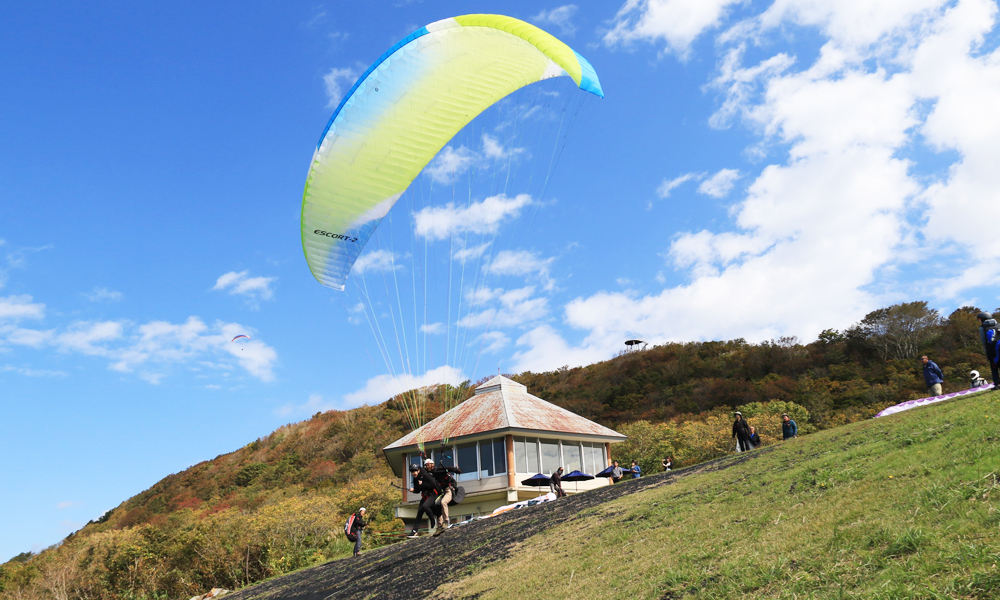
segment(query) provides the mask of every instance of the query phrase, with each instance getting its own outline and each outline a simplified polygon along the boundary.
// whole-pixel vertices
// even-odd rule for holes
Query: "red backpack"
[[[357,536],[352,533],[352,528],[356,515],[352,513],[346,523],[344,528],[346,536],[349,541],[354,542],[357,540]]]

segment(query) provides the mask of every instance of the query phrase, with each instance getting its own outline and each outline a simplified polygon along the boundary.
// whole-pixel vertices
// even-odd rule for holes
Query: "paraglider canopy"
[[[490,106],[523,86],[554,77],[569,76],[581,90],[604,97],[597,75],[588,61],[560,40],[533,25],[505,16],[476,14],[440,20],[414,32],[386,51],[357,81],[334,112],[315,151],[305,186],[301,217],[301,233],[304,252],[311,272],[325,286],[344,291],[346,278],[380,222],[424,167],[465,125]]]
[[[231,341],[231,343],[236,341],[240,339],[244,339],[249,340],[251,339],[248,335],[242,334],[234,337]]]

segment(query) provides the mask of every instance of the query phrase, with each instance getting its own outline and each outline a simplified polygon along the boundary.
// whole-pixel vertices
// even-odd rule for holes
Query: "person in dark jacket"
[[[782,428],[783,440],[797,437],[797,425],[795,421],[791,419],[788,414],[782,414]]]
[[[439,495],[435,499],[435,511],[440,513],[437,518],[438,527],[434,535],[438,535],[450,526],[449,505],[457,488],[457,483],[452,474],[462,474],[461,468],[443,465],[436,466],[432,459],[427,459],[424,466],[434,478],[440,491]]]
[[[977,316],[981,323],[979,330],[981,341],[984,347],[987,359],[990,365],[992,382],[996,386],[1000,386],[1000,356],[997,350],[996,338],[1000,335],[1000,328],[998,328],[997,321],[988,313],[984,312],[980,312]]]
[[[749,427],[741,412],[737,411],[735,414],[735,420],[732,429],[732,437],[737,439],[737,452],[743,452],[752,449],[750,438],[750,432]]]
[[[756,427],[750,426],[750,442],[752,448],[756,448],[760,447],[762,443],[760,437],[755,428]]]
[[[364,520],[366,509],[362,506],[354,516],[351,526],[350,532],[355,538],[354,556],[358,556],[361,549],[363,529],[366,524]]]
[[[937,364],[932,361],[924,354],[920,359],[923,365],[923,373],[926,385],[929,391],[932,396],[938,396],[942,395],[943,372]]]
[[[561,486],[561,478],[563,471],[563,467],[559,467],[556,471],[551,474],[550,479],[550,491],[556,494],[557,498],[565,497],[566,495]]]
[[[436,497],[440,494],[440,490],[434,477],[424,468],[415,463],[409,468],[413,479],[413,487],[409,488],[409,492],[421,494],[421,500],[410,537],[418,537],[418,532],[422,516],[426,515],[428,519],[428,528],[433,526],[435,518],[434,510]]]

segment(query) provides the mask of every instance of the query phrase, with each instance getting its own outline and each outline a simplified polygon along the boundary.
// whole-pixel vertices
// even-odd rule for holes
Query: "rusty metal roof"
[[[498,430],[511,429],[573,434],[599,437],[612,441],[623,441],[626,436],[530,394],[525,385],[498,375],[477,388],[474,396],[457,406],[384,448],[388,450],[441,440],[446,437],[450,439]]]

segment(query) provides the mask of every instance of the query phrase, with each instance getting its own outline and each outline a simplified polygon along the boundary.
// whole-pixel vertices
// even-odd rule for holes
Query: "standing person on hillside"
[[[634,459],[631,463],[630,471],[632,474],[634,479],[639,479],[642,475],[641,467],[637,463]]]
[[[928,358],[928,356],[924,355],[920,359],[923,365],[923,373],[926,385],[931,396],[939,396],[943,394],[942,389],[943,377],[943,373],[939,366]]]
[[[410,538],[417,538],[422,516],[426,514],[428,521],[428,528],[432,527],[435,519],[434,510],[434,502],[440,491],[434,478],[428,471],[415,463],[409,467],[413,481],[413,487],[409,488],[410,493],[420,493],[421,497]]]
[[[998,348],[998,341],[1000,341],[1000,331],[996,320],[988,313],[984,312],[980,312],[977,316],[981,323],[979,330],[981,339],[991,370],[991,376],[994,386],[1000,386],[1000,373],[998,373],[998,367],[1000,367],[1000,348]]]
[[[672,456],[666,456],[661,463],[664,472],[667,472],[671,470],[673,466],[673,460]]]
[[[364,520],[366,508],[362,507],[353,516],[352,523],[351,523],[349,539],[353,536],[355,545],[353,554],[356,558],[360,553],[362,542],[363,529],[366,524]]]
[[[741,412],[737,411],[735,414],[735,420],[732,427],[732,437],[737,439],[736,452],[744,452],[752,449],[750,441],[750,432],[749,427]]]
[[[457,483],[451,473],[462,474],[461,468],[455,467],[451,467],[444,465],[436,466],[432,459],[425,460],[425,468],[431,473],[439,487],[440,493],[435,500],[435,507],[441,512],[438,516],[438,525],[435,535],[438,535],[450,526],[449,505],[454,496],[454,493],[457,488]]]
[[[796,438],[798,430],[796,422],[791,419],[789,415],[786,413],[782,415],[782,429],[783,441],[792,438]]]
[[[551,474],[550,479],[550,491],[556,494],[557,498],[565,497],[566,495],[561,486],[561,477],[563,473],[563,467],[559,467],[556,471]]]
[[[623,469],[619,465],[618,461],[613,461],[612,478],[612,482],[616,484],[623,478]]]
[[[756,431],[755,427],[751,426],[750,429],[750,443],[752,448],[756,448],[760,447],[762,443],[760,437]]]

